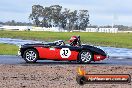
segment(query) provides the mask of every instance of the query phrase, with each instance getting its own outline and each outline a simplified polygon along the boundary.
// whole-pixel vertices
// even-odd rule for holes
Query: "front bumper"
[[[20,52],[22,45],[19,45],[19,49],[17,53],[18,56],[21,56],[21,50]]]
[[[17,55],[20,56],[21,56],[21,52],[19,50]]]

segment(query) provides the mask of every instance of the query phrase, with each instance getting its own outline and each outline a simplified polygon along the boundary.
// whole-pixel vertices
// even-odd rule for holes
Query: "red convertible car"
[[[18,52],[21,57],[28,63],[33,63],[37,61],[38,60],[54,60],[65,61],[63,60],[70,61],[77,61],[79,63],[90,63],[92,61],[97,61],[104,60],[107,56],[107,54],[101,49],[93,46],[87,45],[81,45],[80,38],[79,36],[72,36],[70,40],[69,39],[70,44],[66,44],[61,40],[56,41],[51,43],[43,43],[27,44],[21,45]]]

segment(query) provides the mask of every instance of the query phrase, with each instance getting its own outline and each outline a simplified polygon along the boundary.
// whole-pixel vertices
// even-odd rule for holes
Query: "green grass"
[[[28,31],[0,31],[0,37],[3,38],[1,37],[6,38],[4,37],[9,38],[13,38],[28,39],[37,40],[48,41],[52,41],[59,40],[59,39],[67,41],[71,36],[76,35],[80,35],[81,37],[81,39],[82,43],[86,43],[96,45],[104,46],[121,47],[128,48],[132,48],[132,33],[119,33],[113,34],[115,33],[94,33],[78,32],[44,32]],[[18,49],[19,48],[13,45],[4,44],[0,44],[0,54],[16,54]]]
[[[14,45],[6,44],[0,44],[0,55],[17,55],[18,47]]]
[[[110,33],[94,33],[78,32],[67,32],[69,33],[63,32],[38,32],[34,31],[36,32],[32,31],[0,31],[0,37],[18,38],[25,39],[39,40],[50,41],[58,40],[59,39],[67,41],[71,36],[75,35],[79,35],[81,36],[81,40],[83,43],[87,43],[95,45],[108,46],[119,47],[132,48],[132,33],[116,33],[118,34]]]

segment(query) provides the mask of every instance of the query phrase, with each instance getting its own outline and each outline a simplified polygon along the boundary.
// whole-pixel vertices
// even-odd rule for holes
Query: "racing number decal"
[[[60,54],[62,58],[68,58],[71,54],[71,50],[70,52],[69,48],[63,48],[60,50]]]

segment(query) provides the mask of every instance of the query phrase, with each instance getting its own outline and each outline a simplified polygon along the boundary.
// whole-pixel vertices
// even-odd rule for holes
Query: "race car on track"
[[[54,42],[46,43],[41,43],[27,44],[21,45],[19,49],[18,54],[28,63],[33,63],[37,61],[38,60],[49,60],[64,61],[64,60],[67,61],[77,61],[79,63],[90,63],[92,61],[97,61],[104,60],[107,56],[107,54],[101,49],[93,46],[81,44],[80,40],[80,36],[72,36],[70,40],[69,41],[70,44],[65,44],[63,40],[59,40]]]

